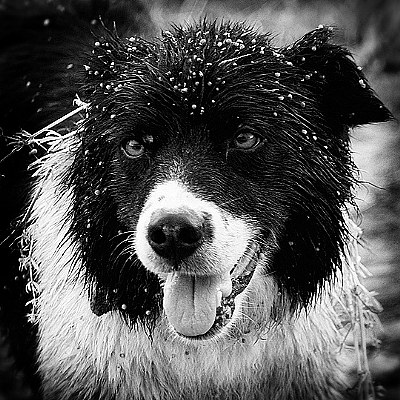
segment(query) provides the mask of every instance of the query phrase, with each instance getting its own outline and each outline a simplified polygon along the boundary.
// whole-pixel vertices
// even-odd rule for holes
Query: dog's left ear
[[[369,123],[386,121],[392,119],[392,115],[377,97],[369,85],[362,71],[354,62],[349,51],[338,45],[328,43],[335,30],[331,27],[321,26],[317,29],[310,32],[293,44],[280,50],[284,59],[305,72],[302,78],[303,84],[310,86],[311,91],[315,94],[321,103],[320,106],[325,118],[338,125],[350,127]]]

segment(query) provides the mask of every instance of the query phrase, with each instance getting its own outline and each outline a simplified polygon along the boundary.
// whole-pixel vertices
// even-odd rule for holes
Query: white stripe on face
[[[139,217],[134,244],[135,250],[140,260],[149,270],[158,274],[168,273],[177,268],[182,272],[190,274],[209,275],[227,273],[232,269],[237,261],[241,257],[250,241],[255,234],[247,222],[226,212],[210,201],[204,200],[192,192],[183,184],[175,179],[158,184],[150,193]],[[172,265],[168,259],[159,255],[149,243],[149,228],[154,218],[160,218],[164,215],[181,215],[181,214],[193,216],[195,220],[203,221],[207,226],[204,240],[191,254],[181,260],[178,265]]]

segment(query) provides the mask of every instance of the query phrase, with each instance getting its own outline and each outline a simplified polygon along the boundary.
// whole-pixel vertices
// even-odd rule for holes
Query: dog
[[[148,40],[130,33],[138,28],[126,26],[127,17],[117,29],[99,22],[92,37],[78,12],[61,10],[63,18],[18,13],[18,28],[32,33],[2,57],[2,125],[6,133],[18,127],[32,132],[14,136],[14,147],[3,148],[3,181],[6,221],[19,214],[19,266],[11,261],[16,252],[6,253],[6,283],[1,291],[3,318],[16,345],[16,358],[24,360],[35,389],[45,399],[355,399],[348,373],[343,331],[339,330],[333,299],[342,296],[349,267],[346,256],[352,235],[347,215],[352,207],[357,180],[349,143],[349,130],[357,125],[386,121],[391,115],[374,93],[347,50],[331,42],[332,27],[320,26],[289,46],[274,48],[271,38],[242,23],[203,20],[164,31],[160,39]],[[21,189],[18,179],[25,179],[31,187],[27,200],[16,195]],[[33,307],[32,324],[24,320],[26,295]],[[72,110],[74,94],[79,94],[79,108],[65,118],[57,119]],[[7,30],[9,37],[17,35],[10,21]],[[29,348],[33,350],[32,363],[26,361]],[[10,241],[4,240],[3,252],[9,251]],[[37,161],[25,171],[32,157]]]

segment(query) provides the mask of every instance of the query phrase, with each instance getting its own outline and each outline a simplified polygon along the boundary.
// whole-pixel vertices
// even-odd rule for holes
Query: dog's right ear
[[[320,102],[320,108],[324,114],[324,118],[333,123],[343,127],[351,127],[369,123],[386,121],[392,119],[392,115],[377,97],[369,85],[362,71],[354,62],[349,51],[340,46],[328,42],[335,31],[332,27],[321,26],[307,34],[293,44],[280,50],[284,58],[304,72],[302,84],[307,85]]]

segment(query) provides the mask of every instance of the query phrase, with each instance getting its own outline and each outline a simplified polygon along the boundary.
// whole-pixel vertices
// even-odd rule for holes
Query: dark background
[[[255,0],[241,1],[237,0],[219,1],[196,0],[179,1],[153,0],[145,3],[149,8],[153,23],[160,28],[167,28],[171,22],[190,21],[204,15],[213,18],[244,20],[254,24],[261,31],[270,31],[277,46],[288,44],[319,25],[333,25],[340,28],[335,42],[348,46],[380,98],[388,107],[396,118],[400,118],[400,0],[342,0],[332,1],[310,0]],[[361,185],[358,194],[358,204],[362,215],[361,222],[365,244],[361,251],[362,262],[373,274],[363,282],[367,288],[375,292],[384,309],[380,316],[384,329],[380,337],[382,342],[380,351],[370,359],[370,369],[375,379],[386,387],[388,400],[400,400],[400,127],[397,121],[357,128],[352,133],[354,158],[361,171],[361,178],[368,183]],[[24,384],[23,377],[12,370],[13,361],[4,338],[0,338],[0,400],[31,399],[30,391]],[[3,6],[0,0],[0,13]]]

